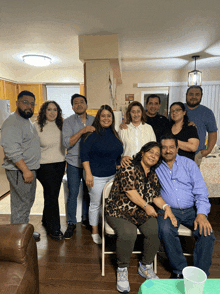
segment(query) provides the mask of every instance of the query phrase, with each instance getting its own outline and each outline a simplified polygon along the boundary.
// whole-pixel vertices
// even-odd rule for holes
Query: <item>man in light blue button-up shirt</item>
[[[68,222],[68,227],[64,235],[65,240],[71,238],[76,227],[76,223],[77,197],[78,196],[80,183],[83,178],[83,170],[80,157],[80,142],[82,135],[88,132],[92,132],[96,129],[92,126],[91,126],[94,120],[94,117],[86,114],[87,107],[87,98],[79,94],[74,94],[71,98],[71,102],[73,110],[76,113],[64,120],[62,132],[63,140],[63,144],[67,149],[66,159],[67,163],[67,178],[68,184],[69,194],[67,202]],[[83,210],[83,218],[85,221],[87,211]],[[84,192],[86,188],[84,184]]]
[[[178,143],[173,135],[166,135],[161,138],[162,152],[163,160],[161,164],[156,170],[161,186],[161,195],[164,200],[170,207],[177,220],[177,227],[173,226],[169,218],[164,219],[164,211],[160,211],[162,216],[158,215],[159,236],[163,244],[173,270],[171,278],[182,278],[182,269],[188,265],[183,254],[178,234],[178,229],[181,223],[182,224],[194,231],[196,242],[194,252],[194,265],[205,271],[208,276],[212,260],[212,254],[215,240],[213,231],[211,225],[206,217],[210,211],[210,204],[208,198],[208,190],[200,171],[195,162],[188,158],[178,155]]]

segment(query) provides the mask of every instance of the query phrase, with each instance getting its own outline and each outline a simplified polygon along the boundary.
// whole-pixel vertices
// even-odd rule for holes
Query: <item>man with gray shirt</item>
[[[78,196],[80,183],[83,178],[83,170],[80,157],[80,140],[83,134],[88,132],[92,132],[96,129],[92,126],[91,126],[94,120],[94,117],[86,114],[87,107],[87,98],[79,94],[74,94],[71,98],[72,109],[76,113],[64,120],[62,132],[63,136],[63,144],[67,149],[66,159],[67,163],[67,178],[69,193],[67,204],[68,222],[68,226],[64,236],[65,239],[70,239],[72,236],[76,227],[77,196]],[[87,216],[83,215],[83,219]],[[85,214],[85,211],[82,212]]]
[[[10,184],[11,206],[11,223],[13,224],[28,223],[30,211],[35,199],[36,183],[36,171],[40,166],[40,141],[36,130],[29,118],[33,116],[35,104],[35,97],[33,93],[28,91],[22,91],[18,96],[16,103],[16,111],[9,116],[4,122],[2,126],[1,144],[5,154],[3,168],[5,168],[6,174]],[[33,236],[37,240],[41,235],[35,232]]]

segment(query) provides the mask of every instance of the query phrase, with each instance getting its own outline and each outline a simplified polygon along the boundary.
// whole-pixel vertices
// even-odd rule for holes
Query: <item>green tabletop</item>
[[[155,279],[153,280],[146,280],[140,287],[138,294],[157,294],[161,293],[166,294],[185,294],[184,285],[184,280],[182,279]],[[220,294],[220,279],[207,279],[204,287],[203,294]]]

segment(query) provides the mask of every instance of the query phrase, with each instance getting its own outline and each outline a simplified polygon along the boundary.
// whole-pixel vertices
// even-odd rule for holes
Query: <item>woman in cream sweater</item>
[[[125,167],[131,162],[132,158],[142,147],[142,146],[151,141],[156,141],[156,137],[152,127],[146,123],[146,115],[143,107],[141,103],[137,101],[130,103],[126,112],[126,124],[122,125],[123,129],[119,129],[119,136],[123,144],[123,153],[121,161],[121,166]]]
[[[48,235],[53,239],[58,240],[62,240],[63,234],[60,230],[60,224],[59,205],[58,200],[60,188],[65,169],[65,149],[62,143],[62,126],[63,124],[62,111],[59,105],[54,101],[50,101],[48,100],[42,104],[35,125],[37,131],[40,138],[41,155],[40,168],[37,172],[37,178],[43,186],[44,194],[44,208],[43,212],[42,223],[46,230]]]

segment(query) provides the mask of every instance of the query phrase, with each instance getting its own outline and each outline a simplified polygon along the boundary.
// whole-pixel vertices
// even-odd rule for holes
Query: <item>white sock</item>
[[[100,236],[98,235],[100,234],[91,234],[92,238],[93,238],[93,242],[97,244],[102,244],[102,240]]]

